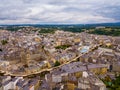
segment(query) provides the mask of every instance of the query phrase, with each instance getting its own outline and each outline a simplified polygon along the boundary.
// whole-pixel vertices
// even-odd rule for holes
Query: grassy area
[[[101,29],[96,29],[88,30],[88,33],[93,34],[103,35],[116,36],[120,36],[120,28],[103,28]]]
[[[64,50],[72,45],[59,45],[61,46],[56,46],[55,49],[64,49]]]

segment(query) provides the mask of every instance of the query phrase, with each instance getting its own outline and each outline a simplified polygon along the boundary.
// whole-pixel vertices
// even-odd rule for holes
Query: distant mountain
[[[120,22],[116,22],[118,23],[105,23],[93,24],[87,24],[85,25],[96,26],[107,26],[105,27],[109,26],[107,27],[114,26],[120,26]]]
[[[0,25],[0,27],[1,27],[5,26],[3,27],[8,26],[29,26],[42,27],[48,27],[53,26],[51,27],[62,26],[80,26],[78,27],[88,26],[86,27],[90,26],[94,27],[99,26],[107,26],[105,27],[110,26],[108,27],[113,26],[120,26],[120,22],[116,22],[118,23],[105,23],[91,24],[18,24],[10,25],[8,24],[4,25]]]
[[[106,23],[92,24],[25,24],[11,25],[0,25],[0,29],[3,29],[12,31],[16,31],[25,27],[34,26],[32,27],[43,28],[49,28],[50,31],[50,29],[57,30],[57,29],[61,30],[75,32],[83,32],[84,30],[85,29],[90,30],[88,29],[93,29],[100,26],[109,27],[114,27],[112,28],[116,27],[114,28],[120,28],[120,22],[116,23]]]

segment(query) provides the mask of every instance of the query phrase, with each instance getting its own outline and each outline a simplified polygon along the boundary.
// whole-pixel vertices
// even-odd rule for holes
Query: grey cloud
[[[8,23],[7,20],[11,21],[11,23],[20,23],[18,22],[24,23],[28,22],[27,23],[31,22],[36,23],[82,23],[86,22],[85,23],[98,22],[104,22],[108,21],[109,22],[116,21],[120,20],[119,13],[120,15],[120,1],[118,0],[111,0],[111,2],[108,0],[43,0],[45,1],[41,0],[0,0],[0,24],[4,23]],[[115,2],[112,2],[113,1]]]
[[[120,5],[118,6],[109,6],[100,8],[96,10],[97,14],[100,14],[102,16],[115,19],[116,20],[120,21]]]

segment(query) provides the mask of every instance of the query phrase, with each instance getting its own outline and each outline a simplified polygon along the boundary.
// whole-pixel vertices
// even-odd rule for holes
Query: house
[[[39,80],[37,79],[32,79],[28,81],[26,85],[23,86],[23,90],[38,90],[39,88]]]
[[[75,90],[75,86],[76,88],[75,84],[67,82],[63,87],[63,90]],[[59,90],[61,90],[60,88]]]
[[[2,88],[3,86],[3,90],[5,90],[14,89],[12,90],[16,89],[16,84],[20,78],[21,79],[23,78],[21,77],[14,77],[16,78],[12,78],[8,80],[7,80],[4,82],[3,83]]]
[[[18,81],[19,80],[24,78],[22,77],[14,77],[16,78],[12,78],[11,81],[12,86],[11,89],[16,89],[16,84]]]
[[[80,43],[81,39],[77,37],[75,38],[74,39],[74,43]]]
[[[62,80],[62,76],[60,75],[52,75],[52,82],[57,83],[61,82]]]
[[[87,66],[88,70],[94,73],[95,74],[106,74],[107,73],[108,65],[104,64],[88,64]]]
[[[7,81],[11,80],[11,76],[5,76],[1,77],[1,79],[2,81],[0,82],[5,83]]]
[[[7,80],[9,81],[5,81],[3,84],[3,90],[7,90],[12,89],[12,85],[11,82],[12,84],[11,80]]]
[[[98,77],[92,74],[88,74],[90,75],[86,77],[79,78],[78,83],[78,88],[82,89],[83,90],[106,90],[106,87],[104,83],[98,78],[96,78]]]
[[[101,26],[97,26],[96,29],[105,29],[107,27]]]
[[[0,90],[3,90],[2,83],[0,83]]]
[[[98,49],[105,52],[111,52],[112,54],[113,50],[111,49],[103,48],[99,47]]]
[[[23,90],[23,88],[27,83],[29,81],[22,79],[18,80],[18,82],[16,84],[16,90]]]
[[[52,81],[58,83],[56,82],[69,81],[73,81],[75,80],[71,80],[69,77],[75,76],[74,77],[73,79],[77,77],[78,79],[78,77],[82,77],[83,70],[84,71],[88,70],[87,69],[85,65],[84,67],[81,62],[75,62],[73,63],[72,63],[65,65],[58,69],[56,69],[51,72],[52,76]]]
[[[112,66],[112,71],[119,72],[120,72],[120,62],[114,62]]]
[[[91,89],[90,88],[89,80],[86,78],[80,78],[78,81],[78,88],[85,90],[89,89],[87,90]]]
[[[2,61],[2,64],[1,65],[5,67],[9,65],[10,63],[7,61]]]

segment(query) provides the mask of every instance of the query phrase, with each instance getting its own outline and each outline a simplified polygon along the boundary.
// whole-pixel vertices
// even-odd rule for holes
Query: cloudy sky
[[[79,24],[94,23],[98,23],[115,22],[119,22],[120,20],[120,0],[0,0],[0,24]]]

